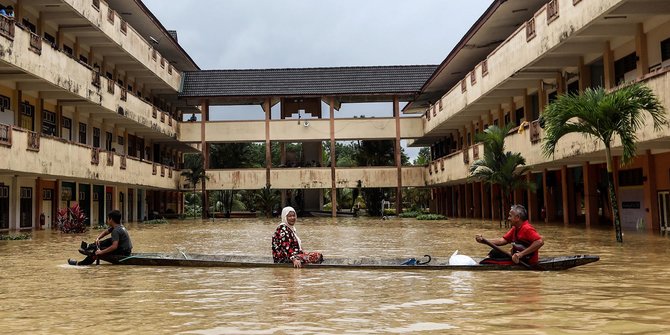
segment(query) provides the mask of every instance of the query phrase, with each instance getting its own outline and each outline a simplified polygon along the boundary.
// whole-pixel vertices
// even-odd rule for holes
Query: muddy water
[[[433,334],[456,333],[541,334],[611,334],[615,333],[670,334],[670,242],[667,237],[626,232],[624,245],[618,245],[611,230],[585,229],[539,224],[537,228],[546,240],[542,255],[575,254],[599,254],[600,262],[562,272],[493,272],[342,270],[121,267],[108,265],[81,267],[65,266],[67,257],[80,257],[76,250],[81,239],[92,240],[99,231],[92,231],[82,236],[68,236],[53,232],[35,232],[30,241],[0,241],[0,333],[23,334],[175,334]],[[444,221],[438,222],[420,222],[409,219],[384,221],[360,219],[299,219],[298,229],[306,249],[323,252],[326,257],[386,256],[413,257],[424,255],[447,256],[457,249],[463,254],[480,257],[489,250],[472,240],[476,232],[494,238],[504,233],[497,223]],[[236,253],[254,255],[269,255],[271,235],[276,225],[275,221],[241,219],[200,222],[186,221],[154,226],[131,224],[129,228],[137,252]]]

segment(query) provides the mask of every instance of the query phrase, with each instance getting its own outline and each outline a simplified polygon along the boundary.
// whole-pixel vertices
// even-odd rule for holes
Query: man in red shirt
[[[501,238],[493,239],[488,241],[495,245],[500,246],[512,243],[512,260],[516,265],[521,260],[529,264],[537,264],[539,260],[539,255],[538,250],[543,246],[544,242],[542,238],[535,229],[529,222],[527,212],[524,206],[520,205],[513,205],[510,210],[508,220],[512,223],[512,228]],[[476,241],[480,243],[484,243],[481,235],[476,235]],[[485,258],[481,263],[488,263]],[[497,260],[492,263],[501,264]]]

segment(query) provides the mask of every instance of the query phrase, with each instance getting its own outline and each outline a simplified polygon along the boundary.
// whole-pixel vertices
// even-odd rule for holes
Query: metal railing
[[[37,151],[37,153],[40,149],[40,136],[39,132],[27,131],[28,136],[27,137],[28,142],[27,145],[27,150],[32,151]]]
[[[42,38],[38,35],[34,33],[30,32],[30,50],[34,52],[39,55],[41,55],[42,47]]]
[[[10,146],[11,148],[12,142],[12,125],[0,124],[0,145]]]
[[[14,22],[15,22],[13,18],[4,16],[5,15],[0,15],[0,34],[11,40],[13,40],[15,33],[15,26]]]

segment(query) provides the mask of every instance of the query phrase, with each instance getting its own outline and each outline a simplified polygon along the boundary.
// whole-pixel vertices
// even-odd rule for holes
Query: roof
[[[435,70],[437,65],[410,65],[404,66],[333,67],[315,68],[256,69],[236,70],[222,70],[190,71],[184,73],[183,86],[179,97],[252,97],[301,96],[331,96],[392,95],[414,96]]]
[[[535,14],[539,8],[547,3],[543,0],[494,0],[492,3],[456,45],[439,66],[435,72],[426,82],[421,89],[420,95],[403,109],[407,112],[421,112],[439,99],[452,88],[502,43],[522,24]]]

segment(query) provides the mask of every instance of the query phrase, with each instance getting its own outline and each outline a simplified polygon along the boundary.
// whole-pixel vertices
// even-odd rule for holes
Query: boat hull
[[[368,258],[360,259],[326,258],[322,264],[305,264],[304,269],[326,269],[330,268],[345,269],[377,269],[400,270],[453,270],[476,271],[496,270],[511,271],[560,271],[598,261],[600,257],[589,255],[574,255],[542,258],[539,263],[529,269],[521,265],[506,265],[488,264],[466,265],[448,265],[448,259],[441,259],[434,258],[428,264],[414,265],[403,265],[408,258],[380,259]],[[178,255],[159,253],[134,253],[129,256],[110,255],[102,258],[102,260],[119,265],[158,266],[195,267],[229,267],[242,268],[249,267],[253,268],[266,267],[293,267],[290,263],[274,263],[270,257],[223,255],[186,254],[182,252]]]

